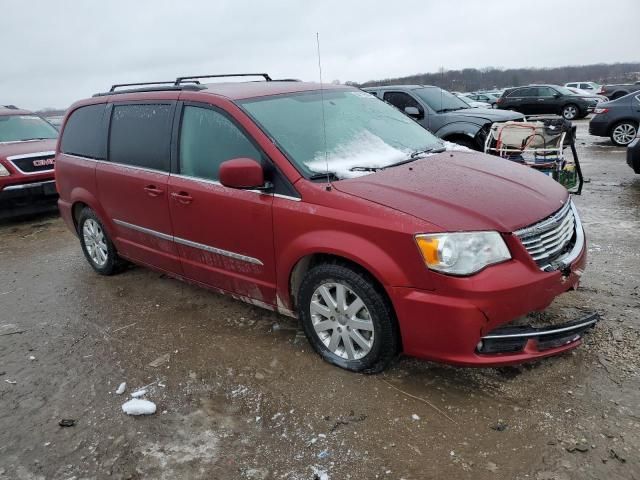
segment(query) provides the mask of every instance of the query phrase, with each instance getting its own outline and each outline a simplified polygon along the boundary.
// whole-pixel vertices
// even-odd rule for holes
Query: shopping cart
[[[583,177],[575,145],[575,138],[576,128],[570,122],[559,117],[528,117],[525,122],[511,121],[492,124],[485,141],[484,152],[526,165],[548,175],[561,184],[571,193],[580,195],[583,184]],[[572,154],[570,157],[564,154],[568,146]]]

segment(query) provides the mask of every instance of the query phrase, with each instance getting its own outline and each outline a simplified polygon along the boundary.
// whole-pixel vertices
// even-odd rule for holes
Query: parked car
[[[0,219],[55,209],[57,196],[54,177],[54,159],[57,130],[45,120],[29,111],[10,106],[0,106]]]
[[[595,82],[584,81],[580,82],[570,82],[563,85],[568,88],[573,88],[578,89],[589,92],[596,95],[600,93],[602,86]]]
[[[557,296],[577,285],[586,265],[585,237],[578,214],[566,190],[547,176],[505,160],[470,151],[446,151],[442,141],[395,108],[358,89],[346,86],[269,80],[262,82],[195,84],[207,77],[181,77],[171,84],[111,91],[74,103],[65,117],[55,161],[62,217],[78,238],[87,261],[98,274],[115,274],[124,258],[265,308],[298,317],[313,348],[327,361],[352,371],[381,371],[401,351],[409,355],[461,365],[481,366],[511,364],[556,354],[579,345],[582,332],[596,322],[596,317],[545,327],[509,326],[514,319],[545,308]]]
[[[413,118],[424,127],[442,139],[480,151],[484,149],[484,141],[492,123],[508,121],[524,121],[524,115],[510,112],[502,112],[491,109],[470,108],[468,104],[456,96],[447,91],[434,86],[412,85],[391,85],[378,87],[369,87],[364,90],[391,104]]]
[[[463,95],[473,100],[479,102],[483,102],[487,104],[492,108],[496,108],[496,104],[499,97],[499,95],[495,95],[491,93],[481,92],[477,92],[475,93],[469,93]]]
[[[579,95],[587,99],[590,99],[595,101],[599,103],[600,102],[604,102],[609,100],[606,96],[602,95],[598,95],[585,90],[583,90],[575,88],[567,87],[570,91],[577,95]]]
[[[472,108],[492,108],[490,104],[485,102],[476,101],[468,97],[467,94],[460,94],[456,96]]]
[[[562,115],[567,121],[585,117],[595,108],[597,102],[575,94],[566,88],[555,85],[530,85],[525,87],[519,87],[506,90],[497,102],[498,108],[517,111],[527,115],[550,114]]]
[[[616,145],[621,146],[629,145],[633,141],[637,134],[640,123],[640,92],[630,94],[620,98],[599,104],[595,111],[594,117],[590,120],[589,129],[589,134],[597,136],[610,137],[612,142]]]
[[[640,81],[633,84],[618,84],[604,85],[599,93],[607,97],[612,100],[620,98],[631,93],[636,92],[640,90]]]
[[[638,131],[636,138],[631,142],[627,148],[627,162],[629,166],[633,169],[636,174],[640,174],[640,131]]]

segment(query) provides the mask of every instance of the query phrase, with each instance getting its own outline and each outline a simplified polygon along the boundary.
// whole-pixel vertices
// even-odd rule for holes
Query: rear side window
[[[565,86],[571,88],[576,88],[578,84],[574,83],[570,83]]]
[[[109,140],[109,161],[129,165],[168,172],[170,167],[170,145],[173,104],[130,104],[128,105],[115,105],[112,112]]]
[[[216,110],[193,106],[184,106],[180,135],[179,154],[180,173],[183,175],[217,181],[220,164],[227,160],[241,157],[250,158],[260,162],[262,157],[261,153],[240,129],[227,116]]]
[[[105,110],[106,104],[98,104],[78,108],[71,115],[67,121],[64,130],[61,141],[61,151],[64,153],[95,159],[106,160],[106,133],[103,127],[103,115]]]

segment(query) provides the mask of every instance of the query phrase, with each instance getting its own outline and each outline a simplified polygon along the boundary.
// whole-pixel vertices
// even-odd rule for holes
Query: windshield
[[[417,94],[426,104],[438,113],[457,110],[466,108],[470,108],[468,104],[456,96],[445,90],[435,87],[425,87],[421,88],[413,89],[413,93]]]
[[[0,116],[0,142],[11,142],[24,141],[38,139],[55,139],[58,135],[58,131],[50,124],[41,118],[35,115],[10,115],[6,116]]]
[[[332,172],[339,178],[351,178],[371,173],[372,169],[382,168],[408,159],[413,152],[444,148],[441,141],[410,118],[369,93],[355,90],[324,90],[324,124],[326,128],[326,150],[323,123],[322,93],[317,91],[250,99],[239,102],[243,107],[277,143],[294,164],[308,177],[318,174]]]

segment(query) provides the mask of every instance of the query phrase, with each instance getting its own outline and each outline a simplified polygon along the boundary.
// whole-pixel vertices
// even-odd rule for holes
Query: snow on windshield
[[[329,171],[333,172],[340,178],[353,178],[373,173],[369,171],[353,170],[354,167],[379,168],[404,160],[411,154],[411,150],[401,150],[393,147],[386,143],[379,137],[368,131],[363,131],[357,135],[348,143],[339,145],[333,150],[327,153],[326,161],[324,152],[317,152],[312,161],[308,162],[307,166],[314,172],[323,173],[327,171],[327,163]]]
[[[317,152],[312,161],[306,164],[313,171],[319,173],[325,173],[327,169],[341,179],[354,178],[374,173],[375,169],[382,168],[407,159],[411,154],[412,150],[397,149],[384,142],[381,138],[368,131],[364,131],[357,135],[351,142],[339,146],[327,154],[326,160],[323,152]],[[446,141],[442,141],[446,151],[473,152],[470,148]],[[436,153],[429,153],[424,156],[434,155]],[[357,167],[368,169],[373,170],[361,170]]]

